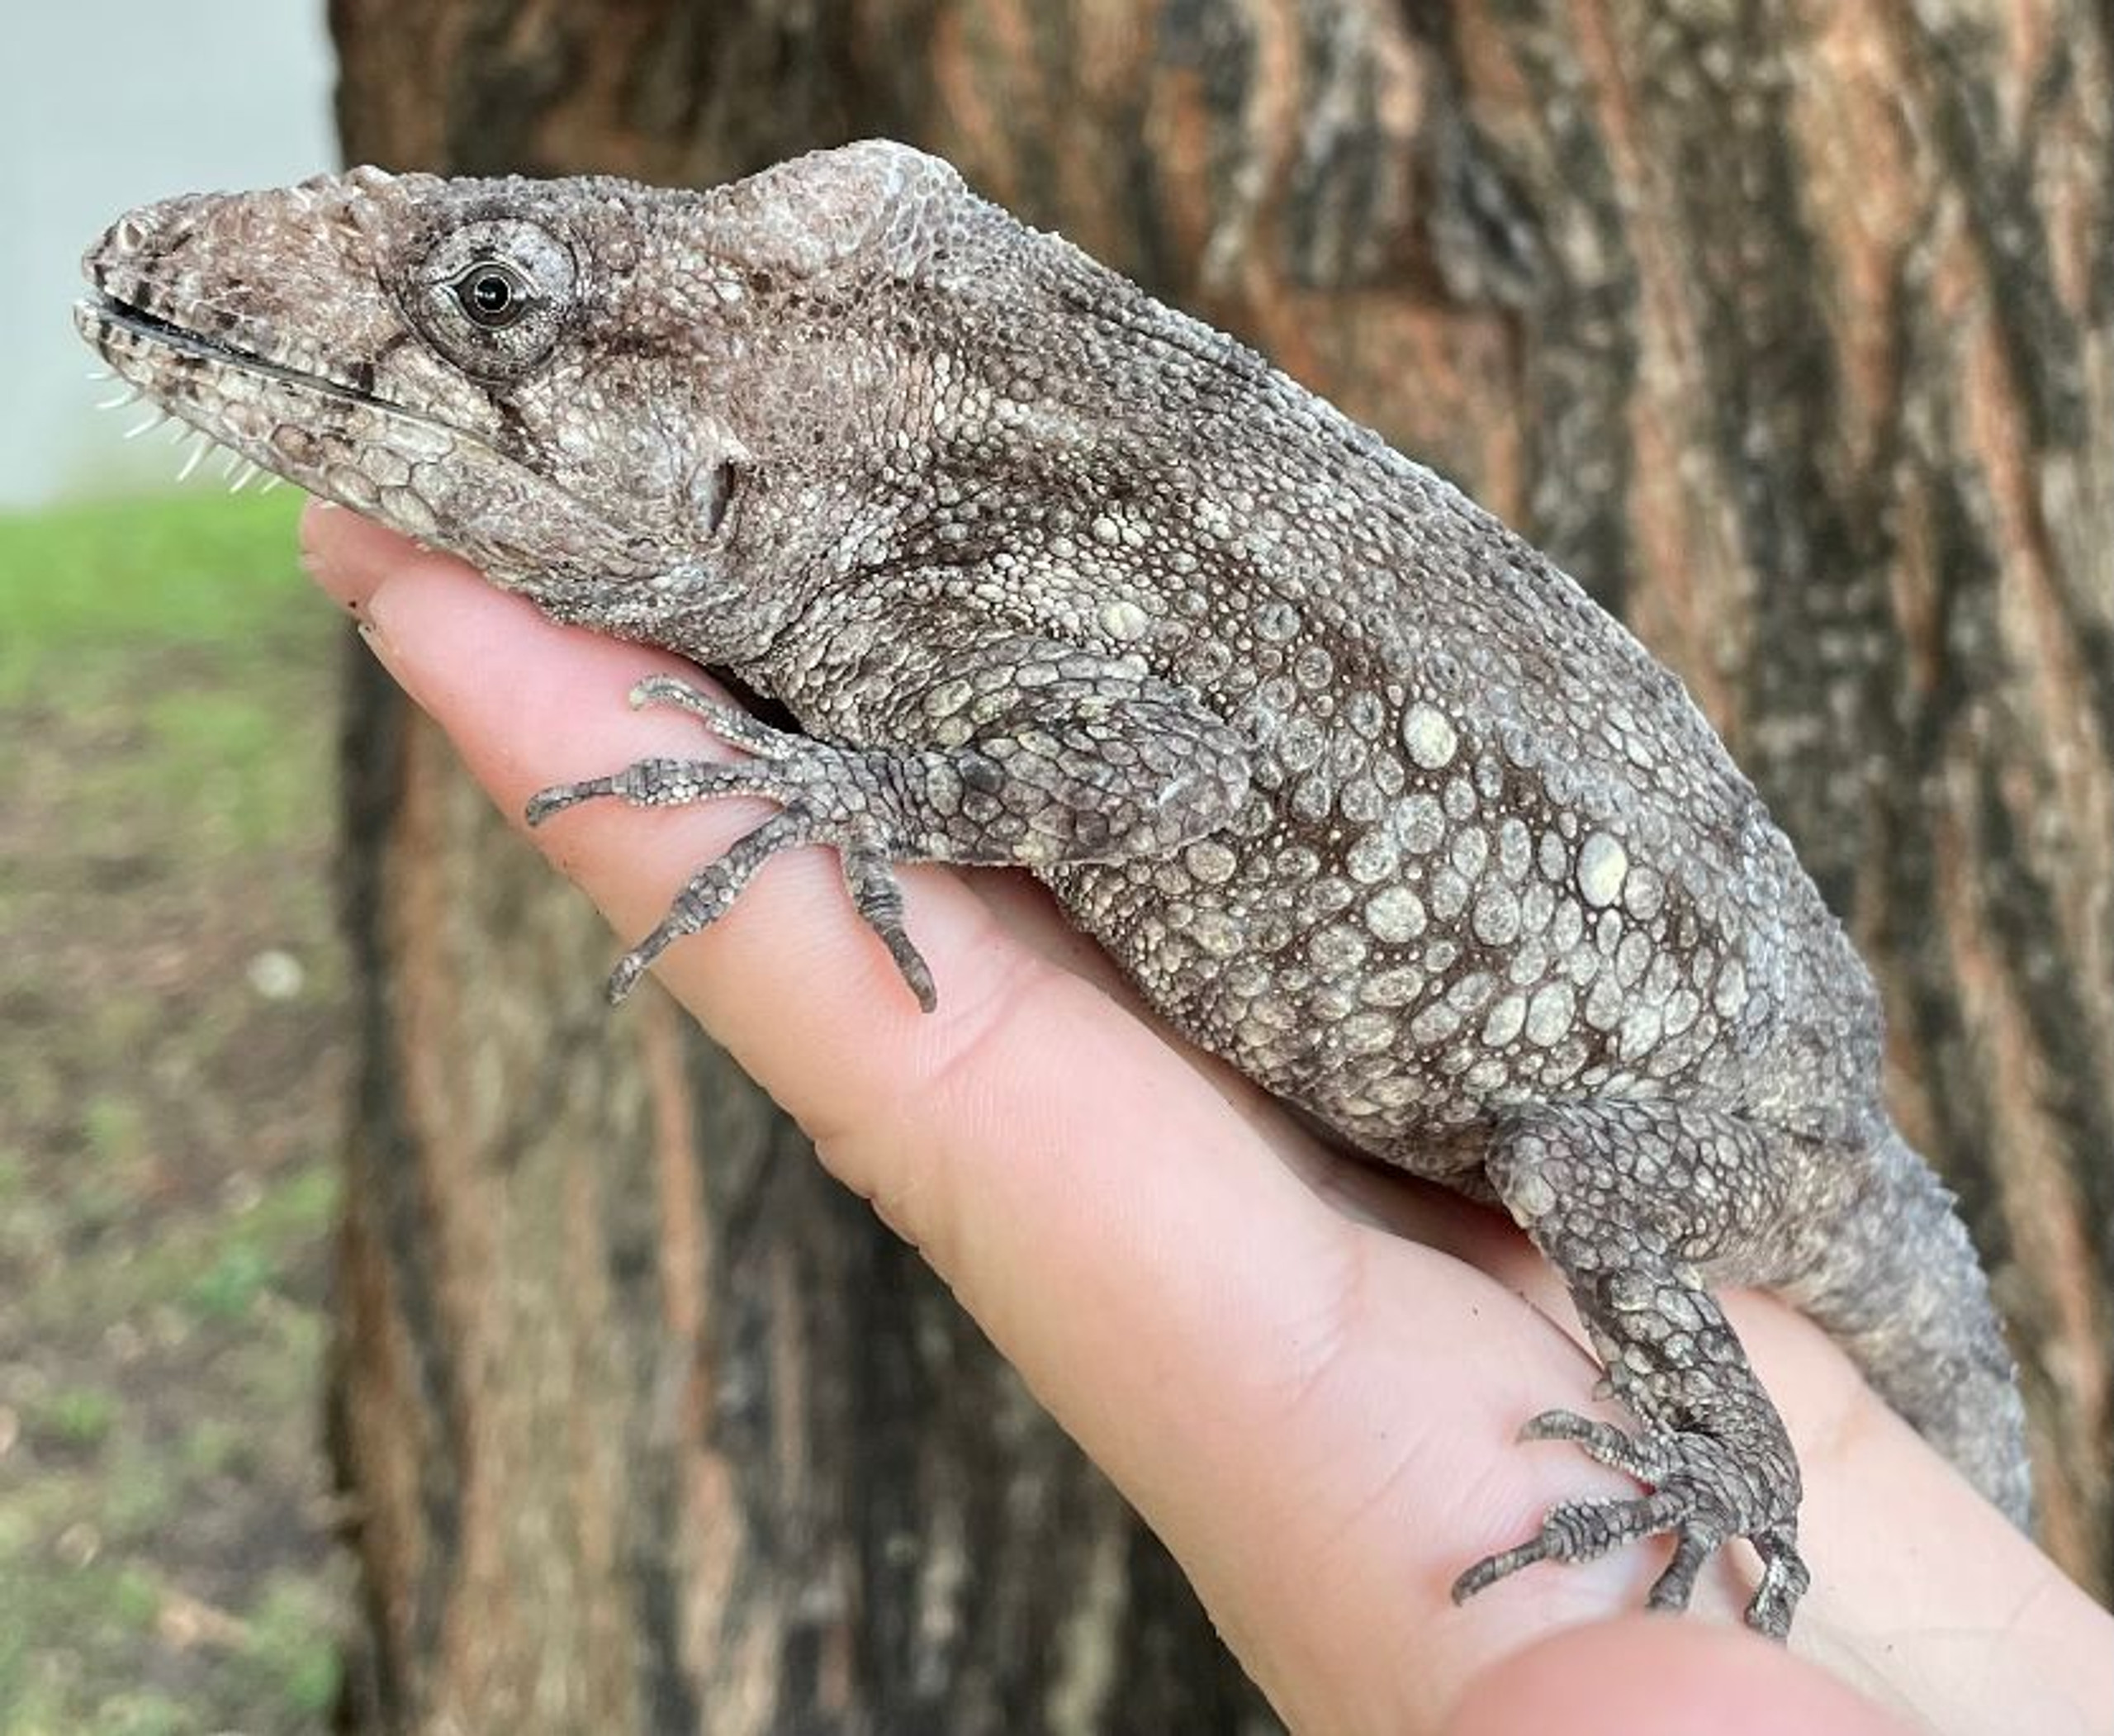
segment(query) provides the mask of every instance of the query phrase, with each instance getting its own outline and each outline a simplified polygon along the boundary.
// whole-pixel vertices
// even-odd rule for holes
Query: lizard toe
[[[1747,1536],[1764,1560],[1764,1573],[1746,1612],[1748,1625],[1772,1637],[1782,1639],[1810,1578],[1795,1546],[1799,1485],[1794,1472],[1757,1475],[1753,1458],[1734,1444],[1700,1430],[1647,1429],[1634,1434],[1563,1411],[1538,1415],[1523,1429],[1521,1439],[1569,1440],[1596,1460],[1644,1482],[1650,1492],[1642,1496],[1562,1503],[1550,1509],[1536,1534],[1524,1543],[1480,1560],[1461,1575],[1452,1589],[1457,1604],[1524,1568],[1546,1561],[1580,1563],[1657,1534],[1673,1534],[1675,1551],[1647,1596],[1648,1608],[1676,1610],[1687,1607],[1703,1566],[1732,1537]]]

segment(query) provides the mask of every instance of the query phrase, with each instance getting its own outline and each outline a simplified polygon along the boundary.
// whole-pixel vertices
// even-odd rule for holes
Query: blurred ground
[[[345,1596],[319,1440],[325,1290],[346,1046],[339,1013],[344,975],[332,914],[337,672],[342,628],[294,570],[293,493],[197,496],[0,518],[0,1734],[314,1730],[327,1725]]]

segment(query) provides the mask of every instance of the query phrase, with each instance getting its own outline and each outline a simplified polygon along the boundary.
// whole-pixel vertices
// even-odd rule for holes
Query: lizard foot
[[[1561,1503],[1548,1511],[1538,1531],[1524,1544],[1481,1559],[1460,1575],[1451,1591],[1457,1605],[1525,1567],[1545,1561],[1577,1563],[1590,1560],[1634,1541],[1666,1532],[1675,1535],[1674,1554],[1647,1596],[1648,1607],[1676,1611],[1688,1606],[1699,1573],[1710,1555],[1733,1536],[1747,1536],[1763,1560],[1764,1574],[1744,1613],[1747,1625],[1773,1639],[1784,1639],[1810,1575],[1796,1549],[1797,1483],[1794,1477],[1788,1501],[1770,1498],[1773,1477],[1758,1477],[1745,1457],[1716,1436],[1694,1430],[1657,1430],[1635,1434],[1567,1411],[1552,1411],[1532,1419],[1521,1431],[1522,1440],[1571,1440],[1595,1459],[1644,1482],[1652,1492],[1644,1496]]]
[[[620,1003],[661,953],[679,939],[703,931],[723,915],[761,865],[781,851],[818,842],[836,847],[856,908],[881,939],[921,1007],[929,1013],[937,1002],[931,970],[905,931],[903,892],[884,842],[884,829],[869,799],[878,794],[871,769],[856,752],[772,728],[673,677],[658,676],[640,682],[631,693],[633,704],[671,704],[699,718],[715,737],[751,757],[731,763],[656,758],[639,761],[612,775],[546,788],[527,804],[525,822],[534,828],[568,808],[608,796],[647,807],[682,805],[728,795],[759,795],[776,802],[781,810],[739,838],[722,856],[704,866],[679,892],[662,921],[619,961],[608,983],[609,999]]]

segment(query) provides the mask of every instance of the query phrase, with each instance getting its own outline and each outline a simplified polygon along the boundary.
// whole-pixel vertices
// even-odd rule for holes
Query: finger
[[[393,532],[327,503],[313,503],[303,521],[303,557],[320,586],[359,622],[367,643],[425,709],[452,716],[462,682],[486,654],[400,658],[399,636],[454,647],[480,647],[478,624],[507,613],[488,586],[451,557],[419,551]],[[1343,1160],[1306,1128],[1287,1120],[1280,1105],[1214,1059],[1179,1045],[1184,1061],[1203,1069],[1254,1132],[1344,1213],[1406,1235],[1430,1234],[1458,1253],[1486,1253],[1530,1271],[1522,1242],[1488,1216],[1396,1172]],[[1054,911],[1047,894],[1021,874],[912,871],[912,877],[962,885],[1026,949],[1121,999],[1135,1016],[1162,1028],[1138,1003],[1103,952]],[[603,773],[631,757],[663,751],[709,758],[717,750],[694,727],[666,714],[642,725],[624,718],[600,686],[590,692],[566,682],[559,701],[569,730],[563,764]],[[552,627],[517,601],[510,612],[546,630],[524,639],[514,655],[526,657],[539,646],[579,671],[600,670],[605,683],[644,667],[676,671],[711,688],[709,677],[662,653]],[[486,756],[472,765],[511,816],[543,782],[543,774],[519,775],[504,752],[510,742],[460,743]],[[586,888],[628,939],[662,913],[653,895],[614,904],[600,875]],[[841,945],[839,899],[827,891],[799,932],[823,953]],[[534,840],[564,868],[577,861],[581,834],[552,828]],[[621,828],[619,868],[638,861],[628,842],[641,823],[608,808],[597,819]],[[694,812],[686,818],[705,818],[709,839],[722,835],[721,816],[760,811],[746,804]],[[415,621],[402,619],[407,591],[382,594],[391,576],[419,581]],[[751,893],[719,926],[732,932],[750,928],[756,894]],[[671,814],[646,818],[647,836],[671,838]],[[521,704],[548,683],[513,682]],[[870,944],[855,937],[851,956],[870,964]],[[803,874],[813,881],[819,852],[811,851]]]
[[[1184,1060],[1204,1069],[1231,1107],[1284,1162],[1344,1215],[1489,1265],[1513,1288],[1532,1288],[1541,1302],[1553,1304],[1561,1294],[1524,1240],[1500,1220],[1396,1170],[1344,1157],[1283,1113],[1282,1106],[1215,1060],[1180,1045]],[[466,574],[452,557],[422,553],[395,533],[328,503],[316,502],[303,518],[303,557],[320,586],[360,622],[368,643],[429,710],[448,706],[448,692],[435,685],[424,658],[398,668],[390,603],[373,600],[391,575],[417,576],[437,587],[453,587],[482,619],[489,605],[489,586]],[[1105,954],[1075,927],[1056,917],[1047,894],[1021,874],[950,875],[997,917],[1002,927],[1036,955],[1121,998],[1134,1015],[1164,1029],[1140,1004]],[[679,724],[649,733],[687,753],[709,754],[710,747],[694,728]],[[693,666],[642,650],[621,654],[623,671],[655,661],[712,686]],[[606,661],[607,639],[561,633],[559,642]],[[600,761],[580,760],[601,771],[612,768],[612,753],[652,751],[636,746],[649,732],[627,732],[630,748],[605,747]],[[582,698],[604,723],[617,721],[604,695]],[[546,834],[536,841],[565,866],[562,834]],[[647,922],[661,913],[650,899],[639,907]],[[818,945],[835,946],[837,937],[826,928]],[[461,629],[467,623],[441,620],[442,630]],[[824,922],[834,913],[834,900],[825,898]]]
[[[807,850],[770,865],[717,930],[670,953],[661,978],[818,1139],[826,1162],[922,1247],[1005,1354],[1230,1609],[1241,1586],[1282,1581],[1287,1542],[1308,1526],[1335,1539],[1331,1572],[1391,1631],[1403,1609],[1448,1610],[1443,1591],[1469,1549],[1458,1519],[1421,1517],[1434,1496],[1478,1475],[1482,1447],[1556,1394],[1585,1402],[1592,1374],[1574,1348],[1447,1259],[1415,1259],[1327,1207],[1255,1137],[1247,1089],[1182,1056],[1097,986],[1027,947],[951,874],[907,873],[910,923],[940,981],[939,1012],[921,1016],[853,911],[827,852]],[[420,555],[338,513],[310,525],[311,554],[326,586],[373,624],[396,672],[510,813],[538,787],[699,742],[687,720],[622,704],[641,676],[679,666],[661,654],[559,628],[446,558]],[[736,801],[649,815],[619,808],[564,816],[537,837],[630,935],[652,923],[671,889],[759,817]],[[1462,1346],[1489,1340],[1502,1380],[1465,1379]],[[1332,1623],[1314,1643],[1351,1653],[1351,1639]]]
[[[1731,1736],[1767,1736],[1793,1730],[1814,1736],[1904,1736],[1913,1726],[1858,1695],[1822,1670],[1752,1636],[1699,1623],[1633,1617],[1569,1629],[1529,1646],[1477,1676],[1447,1724],[1448,1736],[1512,1736],[1586,1726],[1580,1709],[1590,1708],[1590,1727],[1623,1731],[1625,1736],[1684,1736],[1702,1729]]]
[[[719,928],[670,954],[663,978],[818,1139],[827,1162],[919,1243],[1002,1350],[1173,1546],[1246,1661],[1271,1685],[1322,1681],[1391,1719],[1413,1695],[1433,1717],[1462,1672],[1558,1610],[1608,1610],[1639,1601],[1658,1563],[1647,1549],[1539,1577],[1457,1612],[1443,1598],[1462,1562],[1512,1540],[1549,1498],[1627,1492],[1619,1477],[1550,1449],[1506,1450],[1520,1420],[1552,1404],[1584,1404],[1591,1368],[1548,1323],[1448,1260],[1367,1233],[1326,1207],[1255,1133],[1271,1121],[1247,1089],[1182,1051],[1062,959],[1070,942],[1039,904],[1005,923],[954,874],[908,871],[909,921],[941,983],[940,1013],[921,1017],[855,913],[827,852],[808,850],[771,864]],[[310,527],[324,585],[368,619],[389,662],[510,813],[541,784],[605,771],[643,754],[699,750],[685,721],[622,704],[642,675],[682,671],[672,658],[557,627],[462,568],[333,513]],[[1950,1477],[1894,1422],[1853,1431],[1841,1363],[1780,1310],[1735,1302],[1736,1318],[1804,1444],[1818,1415],[1829,1479],[1808,1505],[1809,1553],[1824,1566],[1800,1634],[1828,1635],[1827,1610],[1889,1611],[1943,1591],[1945,1622],[1988,1620],[2045,1591],[2030,1549],[1983,1534]],[[652,814],[613,809],[538,838],[630,935],[651,924],[675,885],[761,815],[751,803]],[[1889,1655],[1927,1673],[1940,1667],[1926,1649],[1895,1643]],[[1810,1409],[1814,1369],[1832,1370],[1836,1396]],[[1715,1607],[1737,1608],[1736,1563]]]
[[[664,975],[685,998],[702,1003],[757,1065],[784,1065],[793,1108],[826,1136],[847,1117],[865,1129],[906,1099],[926,1108],[923,1081],[947,1071],[965,1032],[991,1015],[976,1003],[989,978],[1031,974],[1036,957],[1062,960],[1066,975],[1108,984],[1106,960],[1017,876],[974,876],[984,894],[966,895],[959,875],[908,870],[919,935],[950,959],[939,1020],[925,1021],[893,987],[890,967],[856,922],[826,851],[810,849],[772,866],[715,932],[672,954]],[[364,619],[410,694],[450,728],[468,763],[510,813],[546,781],[592,774],[650,753],[709,753],[711,746],[688,721],[665,712],[631,713],[620,697],[642,673],[693,671],[662,653],[557,627],[519,600],[500,595],[451,557],[424,553],[354,515],[334,510],[310,515],[306,531],[310,562],[325,588]],[[668,889],[756,821],[757,805],[732,802],[643,814],[612,805],[587,815],[593,825],[552,825],[536,841],[585,884],[628,936],[659,917]],[[1488,1216],[1373,1171],[1333,1173],[1327,1188],[1366,1214],[1402,1221],[1428,1212],[1435,1231],[1466,1244],[1498,1228]],[[1263,1132],[1292,1145],[1273,1104],[1221,1065],[1183,1052],[1182,1065],[1204,1069],[1211,1109],[1235,1134]],[[755,1017],[745,987],[728,990],[727,980],[794,976],[817,989],[794,1002],[813,1026],[789,1036],[789,1020]],[[876,1174],[851,1177],[930,1241]],[[1097,997],[1071,991],[1069,998],[1093,1019],[1108,1011]],[[813,1068],[814,1030],[841,1060]],[[1042,1067],[1069,1094],[1083,1074]],[[812,1073],[825,1093],[811,1100],[799,1087]],[[715,947],[729,955],[728,968],[711,961]],[[1021,933],[1036,937],[1031,951],[1015,944]],[[854,1160],[864,1145],[844,1141]]]

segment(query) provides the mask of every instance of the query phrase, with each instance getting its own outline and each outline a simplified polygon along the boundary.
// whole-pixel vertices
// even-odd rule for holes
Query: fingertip
[[[1514,1733],[1580,1727],[1581,1708],[1590,1708],[1590,1727],[1623,1730],[1626,1736],[1671,1736],[1703,1729],[1740,1736],[1795,1729],[1820,1736],[1901,1736],[1910,1726],[1816,1665],[1746,1631],[1690,1618],[1638,1615],[1562,1629],[1501,1658],[1472,1679],[1445,1729],[1448,1736],[1514,1736]]]
[[[350,517],[332,502],[311,498],[304,507],[298,522],[299,554],[302,566],[325,593],[350,612],[360,614],[376,578],[352,559],[345,530]]]
[[[427,553],[416,543],[330,501],[311,499],[301,516],[298,533],[301,562],[321,589],[345,609],[364,619],[375,595],[395,572]]]

